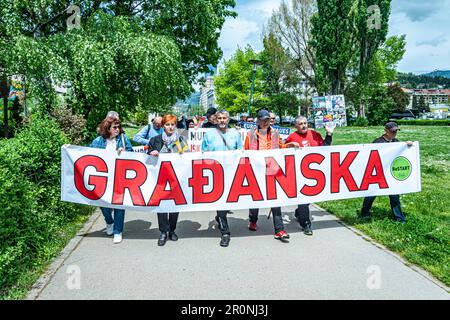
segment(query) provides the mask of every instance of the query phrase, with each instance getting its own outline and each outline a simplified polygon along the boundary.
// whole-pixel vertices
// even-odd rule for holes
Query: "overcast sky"
[[[406,34],[407,45],[405,54],[398,66],[399,71],[404,72],[425,73],[436,69],[445,70],[450,70],[450,0],[393,0],[392,3],[389,24],[389,36],[395,35]],[[236,19],[228,18],[223,27],[219,43],[224,53],[224,58],[229,59],[238,47],[244,48],[248,43],[257,51],[262,49],[261,35],[264,26],[267,22],[273,10],[278,8],[282,0],[236,0],[235,11],[239,14]]]

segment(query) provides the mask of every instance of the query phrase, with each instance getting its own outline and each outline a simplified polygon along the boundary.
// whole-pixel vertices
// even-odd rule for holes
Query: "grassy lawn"
[[[127,137],[128,137],[133,146],[139,146],[139,144],[135,143],[133,140],[134,135],[140,131],[144,126],[138,126],[124,125],[123,128]]]
[[[407,222],[402,225],[393,221],[388,196],[377,197],[372,208],[373,214],[372,221],[363,223],[357,220],[357,213],[362,207],[362,198],[318,203],[317,204],[337,216],[348,224],[355,227],[392,250],[398,253],[411,263],[421,266],[447,285],[450,285],[450,199],[449,195],[450,187],[450,127],[442,127],[408,126],[404,125],[396,137],[401,141],[419,141],[420,147],[422,187],[422,192],[402,195],[401,200],[402,208],[407,218]],[[372,127],[366,128],[348,127],[346,128],[337,128],[333,137],[333,145],[369,143],[383,134],[383,127]],[[323,136],[325,131],[319,130]]]
[[[74,238],[78,232],[93,213],[93,207],[84,206],[82,213],[73,221],[69,222],[61,228],[59,237],[54,241],[46,243],[44,248],[39,256],[35,257],[32,266],[28,264],[21,265],[17,265],[15,271],[20,275],[13,287],[3,288],[0,291],[0,300],[12,300],[25,299],[32,286],[47,269],[54,260],[62,251],[72,238]]]

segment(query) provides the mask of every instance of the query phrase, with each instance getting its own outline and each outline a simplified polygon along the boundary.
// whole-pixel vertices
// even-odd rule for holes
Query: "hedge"
[[[30,124],[13,138],[6,140],[0,140],[0,286],[0,298],[8,297],[9,292],[14,288],[24,273],[39,266],[43,261],[49,261],[56,253],[54,249],[56,242],[61,242],[67,226],[81,215],[87,215],[91,208],[60,201],[60,149],[63,144],[68,143],[68,139],[60,129],[55,121],[48,119],[33,119]]]
[[[416,120],[396,120],[397,124],[402,125],[411,125],[430,126],[449,126],[450,124],[450,120],[446,119],[440,120],[425,120],[418,119]]]

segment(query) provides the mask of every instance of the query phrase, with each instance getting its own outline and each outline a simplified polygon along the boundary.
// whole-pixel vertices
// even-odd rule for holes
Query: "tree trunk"
[[[367,117],[365,115],[365,104],[361,99],[359,109],[358,116],[363,118]]]

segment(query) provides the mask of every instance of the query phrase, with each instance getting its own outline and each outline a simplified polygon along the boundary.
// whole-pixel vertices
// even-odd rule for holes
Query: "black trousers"
[[[275,208],[271,208],[273,217],[273,221],[275,233],[277,233],[280,231],[284,230],[284,224],[282,218],[281,207],[273,207]],[[258,219],[259,209],[250,209],[249,212],[249,221],[252,222],[257,222]]]
[[[178,212],[174,212],[172,213],[157,213],[158,221],[159,228],[160,232],[171,232],[175,231],[179,213]]]
[[[311,226],[309,204],[301,204],[303,205],[298,205],[298,207],[295,211],[295,217],[298,219],[299,223],[303,228],[307,226],[307,225]]]
[[[226,234],[230,234],[230,232],[227,219],[227,214],[229,211],[230,210],[226,210],[224,211],[217,211],[217,216],[216,214],[215,220],[217,221],[219,229],[222,235]]]
[[[405,221],[405,217],[401,208],[400,200],[400,196],[398,195],[389,195],[391,209],[395,220],[400,221]],[[361,217],[370,216],[370,210],[374,201],[376,197],[374,196],[364,197],[363,206],[361,212]]]

